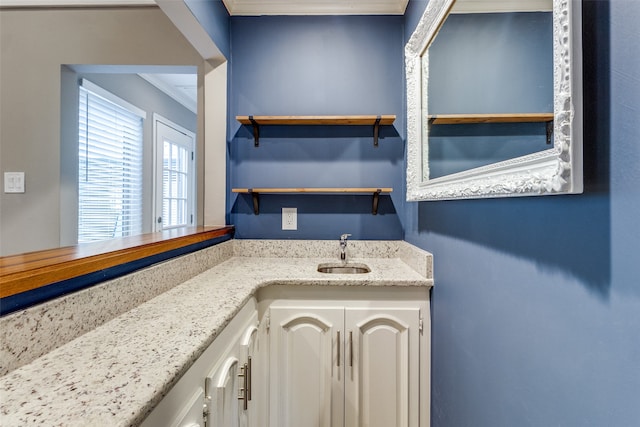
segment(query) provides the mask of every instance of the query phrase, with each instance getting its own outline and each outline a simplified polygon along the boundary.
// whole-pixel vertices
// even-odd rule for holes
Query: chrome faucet
[[[340,238],[340,246],[341,250],[340,257],[341,260],[346,260],[346,255],[347,239],[352,235],[350,234],[342,234]]]

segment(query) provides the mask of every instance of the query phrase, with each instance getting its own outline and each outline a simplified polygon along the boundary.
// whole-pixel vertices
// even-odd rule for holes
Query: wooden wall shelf
[[[554,113],[519,113],[517,114],[441,114],[428,116],[429,123],[437,125],[442,124],[467,124],[490,123],[522,123],[545,122],[550,122],[554,120]]]
[[[394,123],[396,115],[384,115],[380,116],[372,115],[344,115],[346,116],[335,115],[331,116],[237,116],[236,119],[241,123],[247,125],[252,124],[251,117],[257,123],[261,125],[374,125],[379,116],[380,119],[379,125],[390,125]]]
[[[393,125],[396,115],[342,115],[320,116],[250,116],[236,116],[236,120],[244,125],[253,125],[254,145],[259,147],[259,126],[262,125],[370,125],[374,126],[374,146],[378,146],[379,125]]]
[[[551,139],[553,132],[553,127],[554,113],[508,113],[504,114],[440,114],[427,116],[429,125],[485,124],[500,123],[546,123],[546,140],[547,144],[551,144]]]
[[[321,188],[233,188],[231,192],[242,194],[252,194],[254,212],[257,216],[259,213],[259,193],[278,194],[362,194],[371,193],[373,197],[372,215],[377,215],[379,199],[380,193],[390,193],[394,190],[391,188],[378,188],[374,187],[356,188],[345,188],[341,187],[335,188],[319,187]]]

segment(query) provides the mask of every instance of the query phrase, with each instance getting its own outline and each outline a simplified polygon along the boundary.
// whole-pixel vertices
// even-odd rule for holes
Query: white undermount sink
[[[317,271],[322,273],[337,274],[361,274],[368,273],[372,270],[365,264],[357,263],[324,263],[318,265]]]

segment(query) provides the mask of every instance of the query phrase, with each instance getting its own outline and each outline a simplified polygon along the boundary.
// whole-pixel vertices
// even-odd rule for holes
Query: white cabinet
[[[246,369],[249,365],[249,355],[256,359],[259,365],[264,363],[257,351],[259,335],[258,331],[257,304],[255,299],[250,299],[246,304],[187,371],[143,422],[141,427],[177,427],[214,426],[233,427],[257,425],[254,420],[252,425],[247,411],[244,407],[244,386],[244,377]],[[252,397],[256,399],[255,390]]]
[[[390,427],[427,427],[429,423],[429,314],[428,295],[424,289],[329,290],[284,286],[277,286],[261,292],[262,300],[251,299],[230,322],[145,420],[142,427],[308,427]]]
[[[375,309],[367,308],[345,309],[345,337],[349,359],[345,366],[346,371],[345,390],[345,426],[392,426],[403,427],[418,426],[419,384],[420,368],[419,364],[420,320],[420,308],[393,308]]]
[[[231,354],[226,354],[221,366],[217,367],[206,379],[205,398],[205,408],[206,414],[205,421],[207,426],[239,427],[239,389],[238,385],[239,361],[235,354],[238,349],[233,346]]]
[[[262,336],[260,333],[257,310],[250,314],[248,321],[243,322],[243,326],[236,340],[228,347],[226,352],[206,377],[205,383],[206,427],[251,427],[260,425],[260,411],[265,405],[261,402],[266,402],[266,394],[263,390],[266,371],[264,360],[267,355],[259,353]],[[227,328],[234,327],[230,324]]]
[[[421,419],[421,399],[428,398],[427,381],[421,381],[421,375],[428,376],[427,339],[422,334],[422,320],[427,308],[426,302],[388,301],[299,301],[283,300],[272,303],[270,309],[270,397],[271,403],[270,426],[277,427],[321,426],[326,427],[358,426],[381,427],[415,427],[428,425],[428,419]],[[428,410],[422,412],[423,417],[428,416]]]
[[[328,307],[298,306],[300,307],[270,307],[270,392],[271,402],[270,425],[284,427],[311,426],[328,427],[341,425],[343,416],[344,358],[344,308]]]
[[[265,388],[267,385],[268,360],[266,336],[263,334],[264,329],[257,321],[257,312],[256,319],[244,332],[240,341],[240,359],[244,364],[244,372],[241,378],[243,383],[239,387],[247,391],[241,390],[242,404],[243,409],[239,414],[239,425],[242,427],[264,427],[264,417],[267,412],[266,406],[268,393]]]

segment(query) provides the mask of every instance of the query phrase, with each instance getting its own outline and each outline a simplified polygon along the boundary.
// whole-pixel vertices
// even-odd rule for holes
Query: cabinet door
[[[347,363],[345,377],[345,425],[351,427],[361,426],[374,427],[417,427],[419,420],[419,340],[420,312],[419,308],[347,308],[345,312],[345,337],[347,345]]]
[[[239,388],[238,373],[239,375],[239,360],[233,356],[229,356],[214,373],[206,378],[206,394],[211,397],[211,403],[209,417],[211,424],[207,423],[207,427],[239,427],[239,410],[240,402],[238,398]]]
[[[238,377],[248,355],[254,350],[255,326],[258,322],[256,300],[252,297],[247,302],[174,386],[143,422],[141,427],[179,427],[211,426],[233,427],[238,426],[242,421],[243,402],[237,400],[244,382],[244,377]],[[263,422],[257,422],[257,426],[263,427],[267,424],[263,417]]]
[[[270,426],[275,427],[339,427],[343,425],[344,349],[342,332],[344,317],[343,307],[320,307],[270,307],[270,373],[271,377],[270,390],[271,401]]]
[[[264,388],[268,385],[266,373],[269,367],[266,364],[266,351],[263,333],[261,333],[256,319],[245,331],[240,340],[240,362],[247,367],[245,372],[247,376],[247,389],[246,393],[247,405],[247,410],[241,408],[240,415],[240,427],[264,427],[266,423],[266,416],[267,412],[265,399],[269,392]],[[257,313],[255,317],[257,320]]]
[[[203,415],[204,395],[204,391],[200,386],[190,398],[186,405],[182,408],[180,413],[176,419],[169,425],[172,427],[203,427],[205,424]]]

